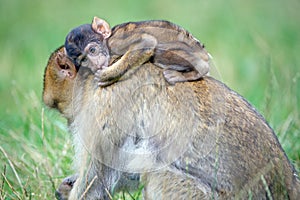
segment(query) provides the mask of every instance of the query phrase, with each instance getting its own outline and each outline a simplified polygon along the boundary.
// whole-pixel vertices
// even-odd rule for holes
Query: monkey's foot
[[[163,73],[164,77],[169,84],[173,85],[177,82],[181,82],[185,81],[183,77],[182,78],[182,73],[174,70],[164,70]]]
[[[172,85],[173,85],[177,82],[181,82],[192,81],[198,80],[202,77],[199,73],[195,71],[187,72],[178,72],[180,71],[166,69],[166,70],[163,71],[164,79],[165,77],[166,81]]]

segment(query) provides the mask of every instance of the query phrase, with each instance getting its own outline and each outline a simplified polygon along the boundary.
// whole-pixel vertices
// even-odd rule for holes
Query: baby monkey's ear
[[[111,30],[109,25],[106,21],[99,18],[95,16],[93,19],[92,25],[92,29],[97,33],[103,35],[104,39],[105,39],[109,38],[111,34]]]

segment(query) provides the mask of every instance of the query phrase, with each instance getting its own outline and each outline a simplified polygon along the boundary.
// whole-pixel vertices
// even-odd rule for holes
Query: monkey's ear
[[[111,30],[109,25],[106,21],[99,18],[95,16],[93,19],[92,25],[92,29],[97,33],[103,35],[104,39],[105,39],[109,38],[111,34]]]
[[[58,76],[63,79],[66,78],[73,79],[75,78],[77,73],[75,65],[73,64],[71,60],[67,58],[65,53],[63,52],[57,52],[56,61],[57,65],[57,69],[59,73]]]

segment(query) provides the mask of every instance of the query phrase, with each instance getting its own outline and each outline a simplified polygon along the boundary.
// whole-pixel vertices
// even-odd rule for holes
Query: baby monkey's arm
[[[98,83],[99,86],[106,86],[111,84],[115,82],[130,69],[140,66],[147,61],[153,56],[155,48],[157,44],[156,38],[148,34],[143,34],[139,35],[133,35],[127,38],[126,37],[126,42],[122,41],[119,42],[118,49],[120,51],[125,51],[125,54],[115,63],[108,67],[101,69],[97,70],[95,75],[95,79]]]

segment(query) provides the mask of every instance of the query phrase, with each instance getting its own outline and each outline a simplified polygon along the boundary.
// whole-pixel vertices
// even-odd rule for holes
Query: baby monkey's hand
[[[112,84],[118,80],[118,78],[115,78],[110,80],[106,78],[107,72],[107,68],[109,67],[105,66],[103,66],[99,68],[95,73],[95,77],[94,79],[98,86],[103,87],[108,86]]]

